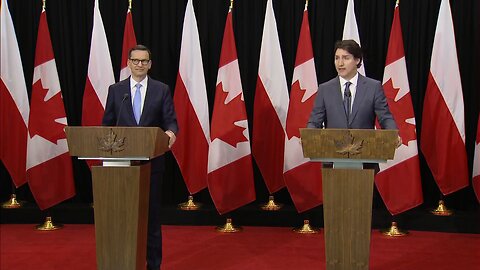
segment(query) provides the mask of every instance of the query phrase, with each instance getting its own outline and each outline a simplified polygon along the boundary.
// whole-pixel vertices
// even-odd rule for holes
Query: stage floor
[[[165,225],[163,231],[163,241],[164,254],[162,270],[219,270],[223,269],[232,270],[261,270],[265,269],[280,270],[325,269],[324,240],[323,230],[316,234],[309,235],[293,233],[291,228],[283,227],[261,227],[245,226],[240,233],[217,233],[214,226],[175,226]],[[1,224],[0,229],[0,270],[52,270],[56,269],[81,270],[96,269],[95,240],[94,226],[89,224],[66,224],[63,229],[55,231],[36,231],[33,224]],[[382,270],[441,269],[448,269],[476,270],[480,269],[480,234],[442,233],[437,232],[413,231],[406,237],[390,238],[372,230],[370,269]]]

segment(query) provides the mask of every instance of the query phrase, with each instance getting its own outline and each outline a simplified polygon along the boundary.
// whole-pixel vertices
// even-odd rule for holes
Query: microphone
[[[117,114],[117,118],[115,126],[118,126],[121,113],[123,108],[124,102],[129,96],[128,92],[127,94],[126,92],[123,96],[123,99],[122,99],[118,115]]]
[[[345,91],[345,94],[343,94],[347,97],[351,97],[351,91]]]

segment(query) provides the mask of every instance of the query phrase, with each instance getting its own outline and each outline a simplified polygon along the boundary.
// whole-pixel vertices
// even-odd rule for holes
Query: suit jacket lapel
[[[130,119],[128,122],[136,123],[135,117],[134,116],[132,102],[133,98],[131,95],[130,81],[129,79],[124,81],[126,81],[124,88],[123,86],[122,96],[125,96],[123,95],[128,94],[129,98],[124,102],[127,104],[124,104],[125,108],[124,107],[124,112],[121,113],[126,115],[124,116]]]
[[[152,90],[151,83],[149,83],[146,90],[144,104],[142,112],[139,123],[140,126],[146,120],[145,118],[149,115],[148,110],[150,109],[152,101],[150,100],[153,100],[152,95],[154,95],[154,91]],[[149,81],[151,81],[150,77],[149,76]]]
[[[366,82],[361,74],[359,74],[357,84],[355,96],[352,106],[351,116],[349,120],[350,125],[353,121],[359,109],[360,105],[363,101],[366,93]]]
[[[334,94],[335,103],[336,103],[340,105],[335,107],[338,108],[338,115],[343,115],[345,126],[347,126],[347,121],[346,112],[344,106],[344,99],[341,88],[339,77],[337,75],[336,85],[335,96]]]

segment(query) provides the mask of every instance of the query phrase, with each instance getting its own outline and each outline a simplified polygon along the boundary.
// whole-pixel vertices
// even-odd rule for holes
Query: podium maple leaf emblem
[[[316,95],[313,95],[303,102],[302,101],[303,97],[305,94],[306,89],[302,89],[298,80],[292,85],[292,88],[290,94],[290,99],[288,113],[286,123],[286,131],[289,140],[294,136],[300,138],[300,133],[299,129],[306,127],[310,113],[312,109]]]
[[[242,134],[246,128],[238,125],[236,123],[243,120],[246,120],[246,112],[243,100],[241,99],[242,93],[239,94],[227,103],[225,102],[229,93],[224,91],[221,81],[217,86],[214,109],[212,120],[211,136],[212,142],[216,137],[234,147],[240,142],[244,142],[249,140]]]
[[[110,132],[103,137],[102,138],[98,138],[97,137],[99,146],[98,149],[103,151],[110,152],[111,155],[113,153],[111,152],[116,152],[123,151],[124,149],[125,138],[126,137],[117,139],[117,134],[115,134],[110,128]]]
[[[353,137],[351,133],[347,133],[341,140],[334,140],[335,145],[338,150],[336,150],[336,152],[343,155],[347,155],[348,158],[352,155],[356,155],[360,153],[363,146],[363,140],[359,140],[355,141],[355,137]]]
[[[38,135],[55,144],[56,144],[58,140],[66,137],[64,131],[65,124],[57,122],[56,120],[66,117],[62,96],[60,91],[47,100],[45,98],[49,90],[50,89],[44,89],[40,80],[36,81],[32,87],[31,106],[29,120],[29,132],[31,137]]]
[[[394,117],[396,121],[399,131],[399,135],[402,139],[402,143],[407,146],[409,141],[416,140],[416,127],[414,123],[414,115],[413,106],[411,100],[411,96],[409,90],[403,97],[396,101],[395,102],[395,98],[400,90],[399,88],[394,88],[393,83],[391,78],[384,85],[384,90],[390,110]],[[412,124],[406,121],[410,119],[413,119]]]

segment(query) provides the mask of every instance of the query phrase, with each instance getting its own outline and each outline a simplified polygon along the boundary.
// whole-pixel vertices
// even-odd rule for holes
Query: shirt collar
[[[346,82],[348,81],[351,82],[355,87],[357,84],[359,76],[359,73],[357,72],[354,77],[349,80],[344,79],[343,77],[339,76],[340,84],[342,87],[342,88],[344,87]]]
[[[140,83],[142,86],[141,90],[142,89],[146,89],[146,87],[145,87],[147,84],[148,80],[148,76],[146,76],[143,80],[139,82],[135,81],[131,75],[130,78],[130,84],[131,88],[134,88],[135,87],[137,83]]]

